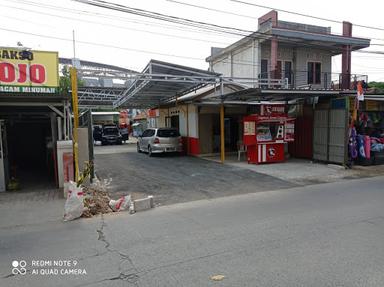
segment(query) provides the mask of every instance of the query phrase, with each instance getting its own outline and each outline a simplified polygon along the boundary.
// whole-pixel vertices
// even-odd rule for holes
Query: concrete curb
[[[131,208],[131,212],[133,213],[150,209],[154,207],[154,205],[153,196],[149,196],[146,198],[133,200],[132,203]]]

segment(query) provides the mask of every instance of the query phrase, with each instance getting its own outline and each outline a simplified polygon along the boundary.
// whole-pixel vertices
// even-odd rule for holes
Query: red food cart
[[[279,162],[285,161],[284,144],[288,142],[294,141],[294,118],[290,118],[285,112],[285,105],[262,105],[260,114],[256,114],[247,116],[243,118],[244,126],[243,142],[247,149],[247,155],[248,163],[256,163],[254,164]]]

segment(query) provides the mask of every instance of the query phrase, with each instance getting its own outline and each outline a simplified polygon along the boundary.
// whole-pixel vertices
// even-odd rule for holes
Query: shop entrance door
[[[314,110],[313,137],[313,159],[321,161],[328,161],[328,129],[329,115],[328,110]]]
[[[333,109],[329,111],[329,147],[328,158],[329,162],[339,163],[342,164],[346,164],[347,160],[347,140],[348,114],[346,109]]]
[[[171,116],[171,127],[176,129],[179,130],[179,115],[175,115],[177,116]]]
[[[345,164],[347,159],[347,141],[346,143],[347,136],[348,116],[347,109],[314,110],[314,127],[313,158],[316,160],[330,162],[340,164]]]

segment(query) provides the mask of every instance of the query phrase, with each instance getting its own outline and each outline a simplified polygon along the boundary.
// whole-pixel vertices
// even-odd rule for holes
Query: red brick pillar
[[[270,60],[271,66],[271,73],[270,77],[274,79],[277,79],[277,73],[278,75],[277,66],[277,58],[278,44],[277,37],[276,39],[275,37],[271,39],[271,56]]]
[[[342,48],[342,77],[341,88],[344,89],[350,89],[351,81],[351,49],[350,45],[344,45]],[[352,23],[343,21],[343,36],[348,37],[352,37]]]
[[[276,37],[271,38],[271,48],[270,69],[271,72],[270,75],[271,78],[276,79],[277,77],[277,58],[278,42]],[[268,21],[272,21],[271,22],[272,27],[277,27],[278,25],[278,15],[277,11],[273,10],[272,10],[258,19],[259,29],[262,24]]]

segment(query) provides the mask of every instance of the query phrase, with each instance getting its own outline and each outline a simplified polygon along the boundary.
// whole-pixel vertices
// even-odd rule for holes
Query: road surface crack
[[[105,243],[105,247],[108,251],[109,249],[110,243],[108,242],[104,233],[104,227],[106,227],[105,219],[104,218],[103,214],[101,214],[101,221],[102,223],[100,228],[98,230],[97,228],[98,237],[99,235],[98,240],[101,241]]]
[[[107,227],[103,214],[101,214],[101,227],[96,230],[98,234],[98,240],[103,242],[105,245],[106,253],[113,253],[117,254],[120,258],[119,269],[118,268],[119,274],[119,275],[111,278],[107,278],[102,280],[101,282],[109,280],[120,280],[125,281],[135,286],[139,286],[138,283],[139,278],[137,269],[129,255],[123,253],[116,249],[111,248],[111,243],[109,242],[105,232],[105,227]],[[129,270],[133,270],[136,272],[127,274],[122,271],[122,264],[127,260],[132,267],[133,268]]]

